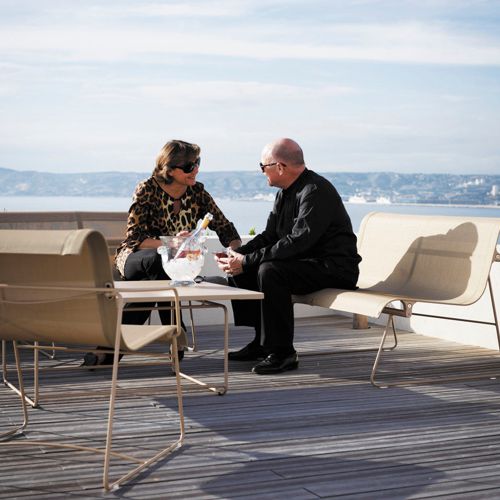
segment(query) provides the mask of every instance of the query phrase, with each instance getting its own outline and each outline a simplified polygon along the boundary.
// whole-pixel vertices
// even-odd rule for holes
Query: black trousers
[[[166,280],[170,279],[162,268],[161,256],[157,253],[156,249],[145,249],[136,251],[128,256],[125,264],[124,275],[125,280],[132,280],[136,281],[149,280]],[[155,307],[155,303],[143,303],[139,304],[125,304],[122,320],[123,324],[144,324],[150,315],[152,310],[134,310],[138,307],[151,308]],[[174,311],[166,310],[159,310],[158,312],[162,324],[173,324]],[[171,303],[158,303],[158,306],[163,306],[168,307]]]
[[[235,322],[235,326],[250,326],[256,328],[256,337],[268,352],[284,356],[291,354],[295,351],[293,344],[294,332],[294,321],[292,295],[310,293],[325,288],[342,288],[351,289],[355,288],[355,282],[340,275],[335,275],[321,262],[314,260],[305,259],[290,261],[275,261],[265,262],[254,268],[250,269],[241,274],[228,279],[231,286],[264,292],[264,297],[262,301],[250,300],[232,301]]]

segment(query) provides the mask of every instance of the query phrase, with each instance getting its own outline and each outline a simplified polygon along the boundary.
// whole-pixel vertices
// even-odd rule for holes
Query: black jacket
[[[340,275],[355,286],[359,274],[358,265],[362,258],[357,254],[356,237],[353,232],[351,222],[340,197],[334,186],[327,179],[306,168],[298,179],[288,188],[277,193],[273,209],[268,218],[265,230],[239,249],[238,252],[244,254],[243,269],[273,260],[313,259],[324,263],[326,272],[330,271],[337,276]]]

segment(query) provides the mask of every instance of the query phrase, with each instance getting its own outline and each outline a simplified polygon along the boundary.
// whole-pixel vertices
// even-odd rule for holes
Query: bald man
[[[260,167],[270,186],[279,188],[275,201],[264,231],[225,258],[217,258],[219,268],[231,275],[230,282],[233,286],[262,291],[265,297],[260,305],[257,301],[233,301],[233,307],[236,325],[255,327],[255,339],[240,350],[229,354],[229,359],[236,361],[259,361],[251,370],[258,374],[273,374],[298,368],[298,355],[293,346],[294,326],[292,295],[309,293],[325,288],[355,289],[359,273],[358,266],[361,259],[356,250],[356,237],[353,232],[351,222],[340,197],[333,185],[323,177],[306,168],[302,150],[296,142],[286,137],[266,145],[262,151]]]

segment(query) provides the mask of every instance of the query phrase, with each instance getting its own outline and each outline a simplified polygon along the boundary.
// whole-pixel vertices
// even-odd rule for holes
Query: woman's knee
[[[143,267],[146,273],[151,276],[151,279],[164,279],[159,275],[165,275],[165,271],[163,269],[161,257],[155,250],[148,250],[148,253],[143,260]]]
[[[128,280],[140,280],[149,279],[153,280],[162,279],[169,279],[163,270],[161,256],[157,253],[155,249],[145,249],[143,250],[138,250],[129,256],[125,264],[125,278]]]

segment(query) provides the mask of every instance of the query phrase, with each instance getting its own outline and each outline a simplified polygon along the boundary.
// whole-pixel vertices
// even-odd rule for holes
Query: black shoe
[[[112,352],[106,353],[101,353],[87,352],[84,356],[83,362],[80,366],[84,367],[105,366],[109,366],[113,365],[114,358],[114,354],[113,349],[101,346],[97,346],[97,349],[102,350],[108,350]],[[124,354],[119,354],[119,360],[121,360]]]
[[[83,363],[79,366],[86,367],[91,367],[104,365],[108,366],[113,364],[113,360],[114,354],[103,353],[97,354],[93,352],[89,352],[84,355]]]
[[[244,347],[238,351],[228,353],[228,359],[232,361],[253,361],[265,359],[266,355],[263,347],[253,342]]]
[[[252,368],[252,373],[263,374],[273,374],[283,372],[283,371],[294,370],[298,368],[298,355],[295,351],[294,353],[286,357],[279,356],[273,353]]]

